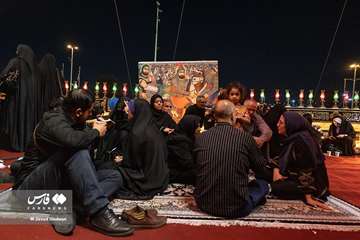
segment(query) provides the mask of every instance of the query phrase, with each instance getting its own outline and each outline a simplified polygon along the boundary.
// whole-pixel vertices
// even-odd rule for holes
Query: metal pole
[[[71,91],[72,89],[73,75],[73,57],[74,49],[75,48],[71,47],[71,62],[70,77],[70,85],[69,87]]]
[[[353,87],[352,92],[352,97],[351,108],[353,108],[354,102],[353,100],[355,91],[356,76],[357,70],[357,66],[355,66],[354,71]]]
[[[157,44],[158,40],[158,30],[159,20],[160,22],[159,17],[159,13],[160,9],[159,8],[160,4],[157,0],[156,2],[157,7],[156,14],[156,25],[155,40],[154,55],[154,59],[155,63],[157,61],[157,57],[158,43]]]

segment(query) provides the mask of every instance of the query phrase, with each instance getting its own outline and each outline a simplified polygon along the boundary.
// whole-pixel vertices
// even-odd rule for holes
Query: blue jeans
[[[84,214],[91,215],[97,212],[106,206],[109,202],[108,197],[115,193],[120,186],[123,185],[123,180],[119,171],[110,169],[98,170],[97,172],[88,150],[80,150],[67,160],[63,158],[64,154],[60,152],[57,153],[48,158],[45,162],[41,163],[30,175],[26,177],[23,183],[19,186],[18,190],[44,190],[69,189],[73,190],[74,206],[80,212]]]
[[[268,194],[269,190],[268,182],[264,180],[260,179],[256,179],[256,180],[251,181],[248,186],[248,189],[249,195],[244,206],[241,211],[239,217],[244,217],[250,214],[252,210],[256,208],[259,205],[264,202],[266,194]]]

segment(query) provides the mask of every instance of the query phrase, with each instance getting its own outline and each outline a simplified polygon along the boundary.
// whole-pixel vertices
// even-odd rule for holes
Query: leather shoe
[[[145,210],[138,206],[135,207],[129,210],[124,210],[121,216],[123,220],[125,220],[131,227],[136,228],[158,228],[166,224],[167,220],[167,218],[163,216],[158,216],[157,210],[153,209],[149,209]]]
[[[118,217],[113,211],[107,207],[106,207],[90,219],[90,225],[97,231],[110,236],[126,236],[131,235],[134,231],[134,229],[132,228],[126,223],[120,219]]]

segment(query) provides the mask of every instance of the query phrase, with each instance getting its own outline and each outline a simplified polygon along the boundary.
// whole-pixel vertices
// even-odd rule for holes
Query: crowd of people
[[[89,218],[90,225],[96,230],[105,234],[116,236],[130,235],[136,225],[132,225],[120,219],[108,206],[112,197],[133,200],[146,200],[163,193],[169,183],[180,183],[195,185],[194,197],[199,209],[209,214],[227,218],[234,218],[246,216],[257,206],[265,203],[268,193],[280,199],[301,199],[307,204],[328,211],[332,211],[325,203],[329,194],[329,183],[319,137],[306,118],[295,112],[287,111],[283,107],[276,105],[264,114],[258,112],[256,100],[246,99],[245,89],[238,83],[231,83],[220,94],[218,100],[212,108],[206,105],[206,99],[202,96],[198,96],[194,105],[189,107],[179,123],[174,122],[171,116],[171,103],[159,95],[152,96],[150,102],[140,98],[132,100],[120,98],[110,116],[111,122],[99,118],[89,126],[86,121],[91,115],[94,104],[92,93],[82,89],[73,90],[63,99],[57,102],[44,115],[35,128],[23,159],[12,165],[12,173],[15,178],[14,189],[27,190],[38,189],[72,189],[75,196],[75,212],[78,219]],[[339,134],[345,135],[341,139],[353,136],[346,131],[351,128],[341,116],[335,116],[328,145],[340,140]],[[154,211],[150,210],[147,214],[154,219],[140,225],[149,227],[162,226],[164,219],[155,221]],[[54,226],[56,231],[69,234],[76,225],[71,224],[67,226]],[[347,149],[348,140],[344,140],[340,142]],[[255,175],[255,179],[249,181],[249,174]]]

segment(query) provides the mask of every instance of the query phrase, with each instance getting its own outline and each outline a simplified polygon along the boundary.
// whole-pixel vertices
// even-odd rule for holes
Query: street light
[[[72,82],[73,76],[73,60],[74,50],[79,50],[79,47],[74,45],[69,44],[68,43],[67,48],[71,50],[71,62],[70,77],[70,91],[73,87],[72,83],[73,81]]]
[[[354,69],[354,74],[353,83],[352,96],[350,97],[354,98],[355,93],[355,89],[356,77],[357,69],[358,67],[359,69],[360,65],[355,63],[349,66],[351,67],[349,68]],[[354,105],[354,101],[352,101],[351,103],[351,107],[352,109]]]

